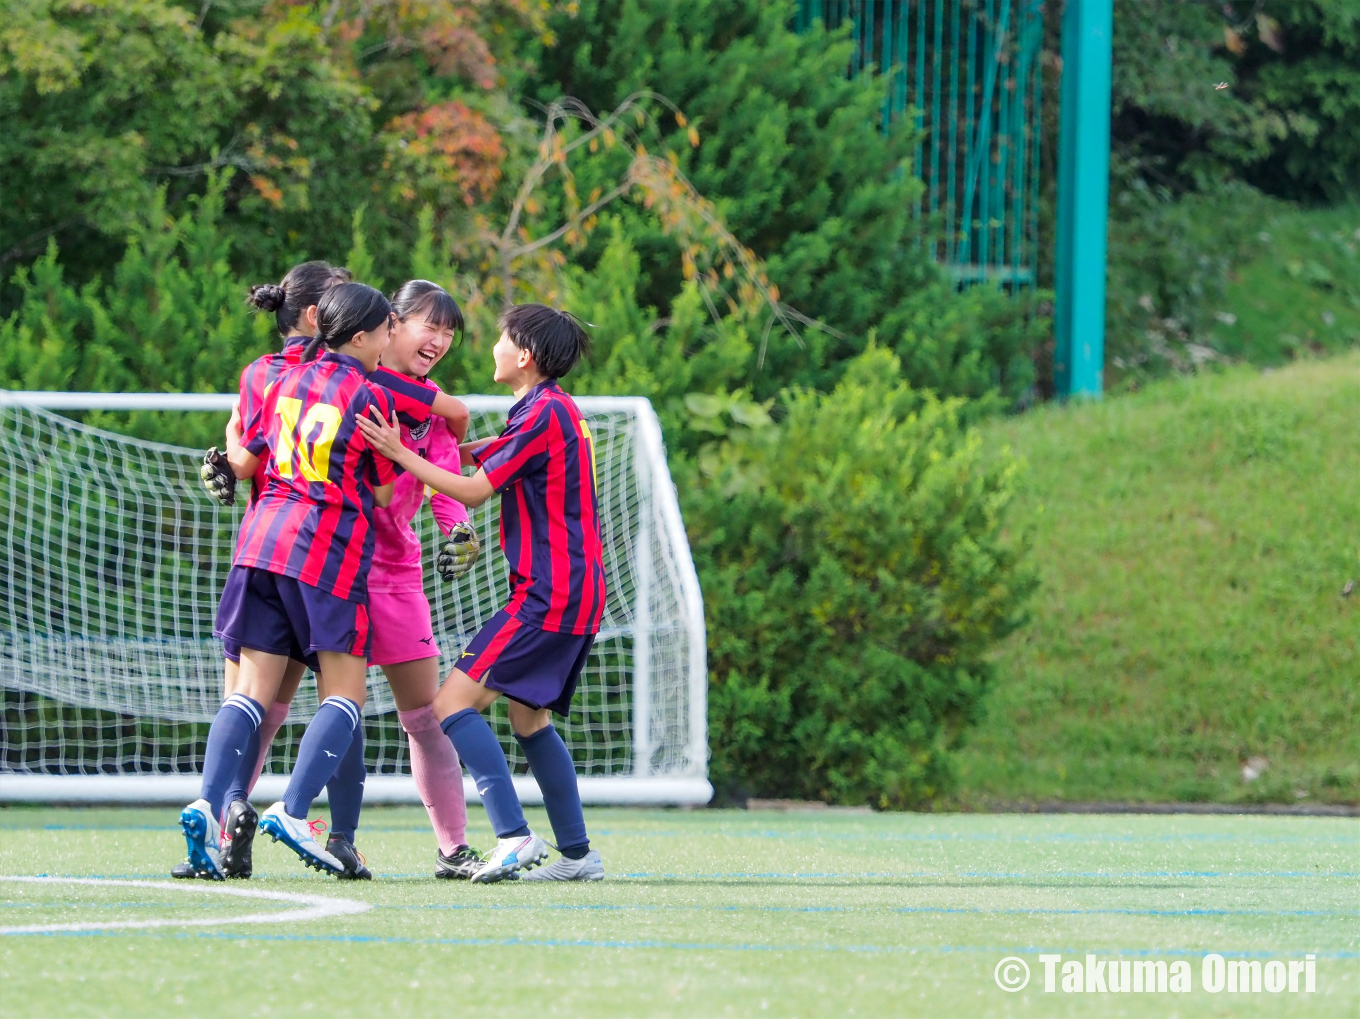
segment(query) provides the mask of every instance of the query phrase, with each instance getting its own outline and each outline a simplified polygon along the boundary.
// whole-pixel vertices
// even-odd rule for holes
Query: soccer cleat
[[[208,874],[197,871],[187,859],[175,865],[170,872],[170,876],[175,879],[194,879],[198,878],[211,879]]]
[[[605,874],[599,851],[591,849],[583,858],[574,860],[563,856],[547,866],[524,876],[524,881],[599,881],[604,879]]]
[[[474,849],[466,845],[460,845],[450,854],[446,856],[441,851],[437,852],[437,861],[435,874],[436,878],[463,880],[470,879],[481,867],[485,862],[485,858]]]
[[[248,879],[252,873],[252,846],[259,819],[255,810],[247,800],[236,800],[228,808],[222,838],[222,866],[227,877]]]
[[[513,876],[518,877],[517,871],[528,871],[542,862],[548,855],[547,844],[531,831],[527,836],[517,836],[499,839],[495,848],[470,878],[472,883],[493,883]]]
[[[291,817],[286,812],[281,800],[272,805],[260,816],[259,828],[276,842],[281,841],[296,853],[306,866],[339,876],[344,874],[344,865],[332,855],[322,848],[316,840],[311,827],[306,820]]]
[[[220,827],[209,803],[200,798],[184,808],[180,815],[179,824],[186,839],[188,864],[196,873],[213,880],[223,880],[225,876],[221,866]]]
[[[350,840],[342,835],[332,834],[329,838],[325,850],[342,863],[345,872],[337,876],[341,879],[361,880],[371,880],[372,874],[366,867],[364,857],[358,851]]]

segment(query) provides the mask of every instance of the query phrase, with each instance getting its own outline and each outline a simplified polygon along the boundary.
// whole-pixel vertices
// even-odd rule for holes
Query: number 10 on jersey
[[[313,404],[299,423],[302,401],[296,398],[280,398],[277,402],[277,413],[281,424],[276,458],[279,474],[287,479],[293,477],[296,469],[307,481],[327,483],[331,448],[341,423],[342,414],[339,408],[323,403]],[[318,428],[318,434],[309,441],[308,437]]]

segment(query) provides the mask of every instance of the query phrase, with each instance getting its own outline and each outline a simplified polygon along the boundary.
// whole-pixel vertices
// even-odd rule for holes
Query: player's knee
[[[547,727],[551,722],[551,711],[546,708],[533,708],[515,701],[510,701],[508,713],[512,728],[516,735],[523,737],[528,737]]]
[[[465,673],[458,669],[453,669],[435,696],[432,706],[436,716],[441,722],[446,718],[468,708],[482,711],[498,698],[498,693],[473,680]]]

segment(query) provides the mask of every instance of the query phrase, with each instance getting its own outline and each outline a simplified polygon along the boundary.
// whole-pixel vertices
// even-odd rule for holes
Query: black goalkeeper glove
[[[469,572],[480,557],[481,545],[475,531],[467,521],[455,525],[447,538],[442,545],[436,560],[436,569],[445,581],[451,582]]]
[[[203,463],[199,473],[204,487],[207,493],[228,507],[234,505],[237,479],[226,457],[216,447],[212,447],[204,454]]]

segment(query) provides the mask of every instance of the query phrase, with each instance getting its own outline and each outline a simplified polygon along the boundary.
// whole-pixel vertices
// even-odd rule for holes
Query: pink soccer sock
[[[260,749],[251,780],[248,792],[253,790],[262,772],[263,766],[267,758],[274,738],[289,714],[290,704],[276,702],[267,710],[259,727]]]
[[[426,807],[442,853],[449,854],[458,846],[466,843],[466,824],[467,814],[459,757],[441,727],[429,705],[416,709],[398,712],[399,721],[409,738],[412,777]]]

